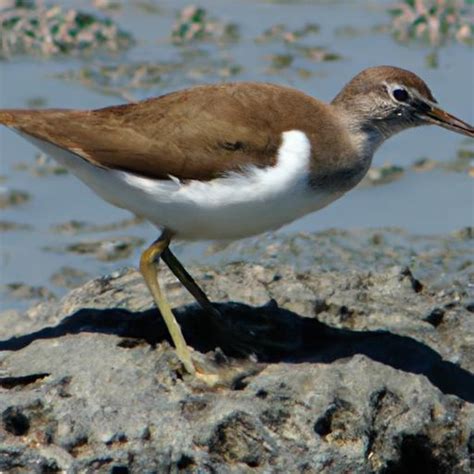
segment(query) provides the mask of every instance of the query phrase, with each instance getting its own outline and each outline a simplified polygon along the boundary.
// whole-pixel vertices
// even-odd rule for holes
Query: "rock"
[[[186,374],[167,340],[167,333],[136,270],[125,270],[90,281],[58,301],[48,301],[28,310],[13,336],[12,314],[0,342],[0,471],[31,472],[237,472],[301,472],[307,473],[364,472],[402,473],[417,470],[432,473],[472,473],[474,426],[474,369],[472,299],[457,290],[432,288],[429,282],[420,282],[407,267],[388,267],[382,271],[295,271],[290,265],[235,263],[219,268],[196,267],[188,269],[215,303],[234,334],[230,342],[212,331],[205,314],[166,270],[160,275],[190,345],[225,370],[231,368],[239,375],[212,389]]]

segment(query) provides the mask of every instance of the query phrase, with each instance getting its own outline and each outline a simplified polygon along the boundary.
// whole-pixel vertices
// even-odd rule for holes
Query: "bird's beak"
[[[457,118],[434,105],[430,105],[429,110],[424,110],[422,114],[420,114],[427,122],[443,127],[458,133],[466,135],[470,137],[474,137],[474,128],[467,123]]]

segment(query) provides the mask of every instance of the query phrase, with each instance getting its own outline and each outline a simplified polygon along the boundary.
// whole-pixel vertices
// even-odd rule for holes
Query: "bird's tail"
[[[26,127],[40,119],[44,119],[48,117],[48,115],[56,113],[58,111],[55,109],[47,109],[43,110],[29,109],[0,109],[0,125],[16,128]]]
[[[22,110],[10,110],[6,109],[4,110],[0,110],[0,124],[9,127],[13,127],[18,123],[19,115],[21,115]]]

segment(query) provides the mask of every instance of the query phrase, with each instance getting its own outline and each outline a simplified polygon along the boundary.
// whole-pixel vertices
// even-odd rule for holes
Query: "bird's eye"
[[[408,93],[405,89],[401,88],[397,88],[393,90],[392,94],[395,99],[399,102],[405,102],[409,99],[409,95]]]

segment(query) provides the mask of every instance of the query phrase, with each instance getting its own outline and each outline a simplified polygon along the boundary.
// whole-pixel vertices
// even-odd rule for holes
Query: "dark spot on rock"
[[[43,433],[43,437],[45,444],[52,444],[54,441],[55,436],[57,427],[57,423],[52,423],[45,427]]]
[[[295,276],[297,281],[308,281],[308,274],[306,273],[296,273]]]
[[[217,347],[213,352],[213,359],[216,364],[220,365],[224,365],[229,363],[229,359],[228,358],[222,350],[221,348]]]
[[[116,466],[113,466],[110,471],[111,474],[129,474],[130,471],[128,467],[126,466],[120,465]]]
[[[398,460],[389,462],[387,466],[382,472],[385,474],[404,474],[412,472],[424,472],[432,474],[443,474],[449,472],[449,470],[445,470],[441,464],[433,455],[433,447],[426,435],[409,435],[404,437],[401,443]]]
[[[117,347],[125,348],[128,349],[132,349],[143,344],[145,341],[141,339],[127,338],[123,339],[117,343]]]
[[[247,377],[247,374],[245,374],[245,375],[236,379],[232,384],[231,389],[234,390],[238,391],[243,390],[247,387],[249,382],[246,377]]]
[[[474,432],[470,432],[472,433],[470,434],[467,446],[470,456],[474,455]]]
[[[400,399],[397,395],[386,388],[383,388],[371,394],[369,402],[371,410],[372,416],[370,427],[367,433],[368,440],[366,450],[366,456],[375,451],[381,451],[386,441],[385,436],[387,428],[390,424],[390,420],[394,419],[406,410],[406,407],[402,404]]]
[[[71,382],[72,378],[71,376],[65,376],[60,379],[56,385],[57,387],[59,397],[63,398],[67,398],[71,397],[71,395],[69,391],[69,386]]]
[[[314,430],[319,436],[324,437],[328,435],[331,431],[331,425],[332,413],[329,409],[326,413],[317,420],[314,426]]]
[[[316,420],[313,428],[316,434],[323,438],[332,433],[337,432],[337,439],[345,439],[351,436],[346,432],[355,430],[354,425],[358,415],[354,413],[351,404],[344,400],[336,398],[328,407],[323,415]]]
[[[411,284],[413,290],[417,293],[421,292],[423,289],[423,285],[420,281],[415,278],[408,267],[404,269],[403,269],[401,273],[402,277],[407,277],[409,280]]]
[[[106,445],[109,446],[120,444],[128,443],[128,439],[124,432],[116,432],[106,443]]]
[[[16,436],[22,436],[26,434],[29,430],[30,426],[30,422],[26,415],[24,415],[20,408],[11,406],[4,410],[2,414],[2,420],[4,428],[6,431]]]
[[[235,412],[222,421],[216,428],[209,443],[209,451],[211,455],[218,456],[228,463],[244,463],[251,467],[257,467],[262,465],[266,460],[269,441],[262,430],[256,425],[254,417],[244,412]]]
[[[190,468],[195,465],[195,463],[194,458],[191,457],[185,454],[183,454],[177,463],[177,468],[181,470]]]
[[[423,320],[435,327],[439,326],[443,320],[445,312],[443,309],[439,308],[434,308],[428,316],[426,316]]]
[[[344,305],[342,306],[341,306],[339,310],[339,314],[341,318],[342,321],[346,321],[350,319],[354,312],[346,306]]]
[[[389,409],[399,405],[400,401],[399,397],[397,395],[385,388],[382,389],[371,394],[370,399],[370,405],[377,415],[383,411],[385,415]]]
[[[189,418],[198,413],[206,409],[208,405],[208,400],[201,398],[190,398],[180,402],[182,412],[185,417]]]
[[[141,434],[140,438],[145,441],[149,441],[151,438],[151,431],[149,427],[147,425],[143,430]]]
[[[266,399],[268,395],[268,393],[267,391],[263,389],[259,389],[256,394],[257,397],[262,399]]]
[[[277,282],[281,280],[282,279],[282,275],[278,274],[275,274],[273,277],[272,281],[275,282]]]
[[[298,473],[305,474],[305,473],[312,474],[315,472],[312,464],[308,462],[304,462],[298,466]]]
[[[68,445],[67,449],[72,456],[77,457],[80,453],[82,448],[87,445],[88,441],[88,437],[86,436],[78,436],[77,438],[73,440],[74,441]]]
[[[416,293],[420,292],[423,290],[423,286],[421,282],[419,280],[415,279],[412,280],[412,285],[413,289]]]
[[[7,389],[11,389],[15,387],[28,385],[49,376],[49,373],[39,373],[35,374],[31,374],[23,376],[9,377],[0,377],[0,386]]]
[[[469,312],[474,313],[474,302],[473,302],[466,304],[466,308]]]
[[[314,314],[317,315],[328,310],[330,308],[324,299],[316,299],[313,306],[314,310]]]
[[[94,472],[98,471],[99,469],[100,468],[106,465],[111,463],[113,460],[113,458],[109,456],[102,456],[97,459],[93,459],[89,464],[88,467]]]
[[[260,417],[263,424],[275,431],[277,431],[279,427],[283,425],[291,416],[288,410],[278,407],[272,407],[262,412]]]
[[[444,308],[447,309],[454,309],[457,305],[458,307],[458,303],[453,301],[453,302],[448,303],[444,305]]]

